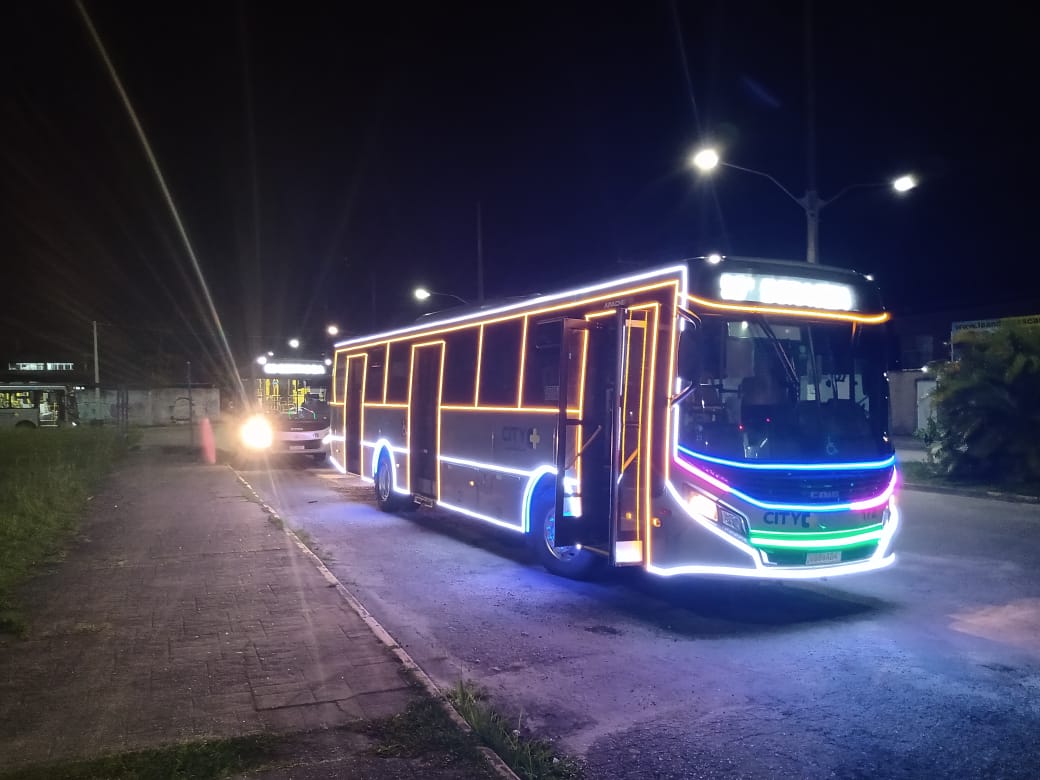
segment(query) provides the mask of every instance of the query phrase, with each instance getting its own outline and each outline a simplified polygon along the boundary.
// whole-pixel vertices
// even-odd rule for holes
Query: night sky
[[[86,1],[85,5],[143,124],[190,237],[231,346],[240,360],[300,334],[311,351],[325,348],[324,324],[363,332],[421,314],[409,293],[419,283],[469,299],[476,296],[477,210],[480,203],[487,296],[515,295],[709,252],[792,258],[805,257],[805,213],[767,180],[731,169],[700,179],[684,163],[701,138],[719,142],[726,160],[770,173],[798,196],[806,190],[806,18],[803,3],[689,2],[499,4],[143,3]],[[980,8],[955,13],[943,5],[816,3],[811,14],[819,192],[826,198],[845,186],[913,171],[922,185],[902,198],[883,188],[853,191],[822,211],[820,261],[875,274],[895,315],[994,303],[1015,315],[1040,311],[1032,229],[1040,177],[1032,135],[1037,85],[1032,28],[1021,15],[989,16]],[[106,343],[132,352],[179,349],[204,363],[218,354],[218,341],[183,244],[134,129],[74,2],[32,2],[5,7],[4,92],[0,121],[0,238],[4,269],[1,354],[85,349],[92,320],[100,320]]]

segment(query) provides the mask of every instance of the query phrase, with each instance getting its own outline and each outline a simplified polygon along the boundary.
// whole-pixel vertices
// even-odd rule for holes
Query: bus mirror
[[[700,381],[700,359],[696,329],[688,327],[680,333],[678,353],[678,375],[693,381]]]

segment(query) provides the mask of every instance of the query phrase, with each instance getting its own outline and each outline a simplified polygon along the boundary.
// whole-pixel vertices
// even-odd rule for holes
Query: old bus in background
[[[253,396],[250,401],[251,406],[240,427],[240,455],[261,454],[302,455],[323,463],[327,459],[330,431],[330,409],[328,401],[330,359],[302,360],[277,360],[264,357],[257,362],[258,373],[253,379]]]
[[[680,263],[528,299],[472,309],[454,308],[419,324],[335,344],[331,457],[337,468],[373,482],[377,501],[385,510],[415,504],[446,509],[528,537],[548,570],[568,576],[582,577],[599,564],[639,566],[656,575],[711,574],[766,578],[813,578],[873,570],[893,563],[892,542],[898,526],[895,456],[890,439],[884,329],[887,316],[873,282],[854,272],[796,262],[717,257]]]
[[[25,383],[0,383],[0,428],[14,427],[25,428],[57,427],[73,422],[76,416],[75,396],[72,387],[59,384]]]

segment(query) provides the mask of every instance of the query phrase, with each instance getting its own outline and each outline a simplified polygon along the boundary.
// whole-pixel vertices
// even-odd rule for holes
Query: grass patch
[[[272,757],[275,741],[270,737],[262,735],[187,743],[156,749],[124,753],[87,760],[37,766],[8,772],[0,771],[0,780],[91,780],[104,778],[114,780],[191,779],[205,780],[225,777],[234,772],[240,772],[263,765]]]
[[[952,478],[939,474],[933,465],[924,461],[903,463],[900,468],[905,482],[918,485],[960,489],[977,492],[981,495],[994,492],[1035,497],[1040,497],[1040,484],[1034,483],[1002,483],[975,481]]]
[[[114,461],[126,451],[127,440],[117,429],[89,427],[52,430],[12,430],[0,432],[0,631],[22,632],[25,628],[25,620],[11,599],[14,588],[27,577],[35,566],[58,553],[71,532],[76,528],[83,507],[94,489],[109,471]]]
[[[526,738],[522,734],[522,715],[513,723],[491,709],[484,694],[471,684],[460,682],[448,695],[457,710],[483,742],[503,759],[517,775],[525,780],[578,780],[584,776],[579,763],[572,758],[559,756],[551,744],[545,741]]]
[[[466,776],[490,778],[495,777],[473,738],[460,730],[438,703],[429,697],[423,696],[412,703],[404,713],[386,718],[359,724],[357,731],[374,739],[377,743],[372,752],[381,757],[392,757],[408,759],[424,758],[428,760],[434,758],[439,766],[466,770]]]

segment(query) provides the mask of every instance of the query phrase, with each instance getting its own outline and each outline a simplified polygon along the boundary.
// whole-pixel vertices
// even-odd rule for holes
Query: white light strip
[[[483,462],[474,461],[450,456],[440,455],[439,459],[441,462],[484,470],[488,470],[530,478],[534,473],[543,471],[548,468],[551,471],[556,471],[550,465],[544,465],[525,470]]]
[[[340,473],[345,474],[347,473],[346,468],[338,462],[335,458],[330,455],[329,457],[329,461]]]
[[[320,363],[313,364],[303,363],[276,363],[268,362],[263,367],[263,373],[269,375],[323,375],[327,372],[325,365]]]
[[[679,273],[683,276],[682,288],[685,293],[686,265],[673,265],[629,276],[617,278],[595,284],[558,293],[545,295],[483,311],[474,312],[426,324],[414,325],[386,332],[335,342],[335,348],[347,347],[354,344],[385,340],[406,334],[468,321],[484,320],[504,313],[522,310],[533,306],[540,307],[545,304],[575,296],[586,295],[600,291]]]
[[[620,541],[615,543],[614,556],[616,563],[635,563],[642,562],[643,558],[642,544],[638,541]]]
[[[490,523],[503,528],[522,533],[524,528],[508,522],[470,510],[442,501],[438,501],[437,505],[446,509],[477,519]]]
[[[718,527],[715,523],[692,512],[687,504],[669,480],[665,485],[677,503],[690,518],[715,535],[748,555],[755,566],[761,565],[761,560],[757,550]]]
[[[660,567],[649,564],[646,568],[647,572],[666,577],[681,575],[720,575],[769,580],[793,580],[812,579],[868,572],[884,568],[895,562],[895,555],[889,555],[880,559],[875,556],[867,560],[851,564],[842,564],[831,566],[818,566],[801,569],[785,569],[765,568],[748,569],[733,567],[701,565],[687,565],[672,567]]]
[[[391,451],[396,453],[405,455],[409,454],[407,448],[391,445],[387,439],[381,439],[377,442],[365,441],[360,441],[362,447],[374,448],[382,446]]]

